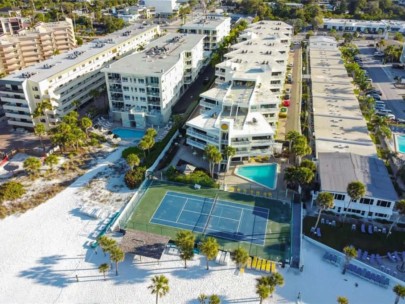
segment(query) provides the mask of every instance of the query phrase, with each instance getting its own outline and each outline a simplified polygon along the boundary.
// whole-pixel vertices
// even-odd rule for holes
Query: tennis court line
[[[253,237],[257,237],[260,235],[252,235],[254,234],[248,236],[251,236],[251,240],[250,241],[246,240],[238,240],[233,238],[229,238],[222,236],[220,236],[220,238],[229,240],[237,242],[241,242],[250,243],[261,246],[264,246],[264,239],[253,239]],[[178,227],[171,225],[167,225],[159,223],[153,223],[173,229],[178,229],[183,227]],[[210,231],[208,232],[212,232],[225,233],[218,230],[211,228],[209,228]],[[158,219],[159,221],[170,222],[168,223],[172,223],[174,222],[162,219]],[[195,225],[185,224],[179,224],[191,227],[195,227]],[[265,236],[265,234],[260,234],[261,236]],[[259,241],[259,243],[254,241],[257,240]],[[202,228],[204,227],[201,227],[197,226],[197,227]],[[227,234],[231,234],[230,232]],[[192,231],[194,230],[189,230]]]
[[[239,222],[238,223],[237,232],[239,232],[240,223],[242,218],[243,213],[243,209],[240,215]]]
[[[183,211],[185,206],[186,206],[188,199],[187,197],[186,200],[183,204],[183,206],[179,214],[178,215],[177,220],[176,218],[176,223],[177,223]]]
[[[269,209],[261,207],[255,206],[245,205],[238,203],[227,201],[222,200],[218,200],[217,203],[220,203],[229,207],[237,209],[249,209],[257,211],[261,211],[256,209],[262,209],[264,213],[265,212],[266,212],[268,217],[269,213]],[[171,196],[179,198],[185,198],[187,197],[179,196],[175,195],[166,193],[165,197],[170,195]],[[190,194],[189,198],[193,200],[198,201],[204,202],[204,200],[195,199],[191,197],[190,196],[195,196]],[[242,207],[228,205],[231,204],[236,204],[242,206]],[[203,196],[198,196],[201,197]]]
[[[211,215],[211,217],[214,217],[224,219],[235,221],[239,221],[237,219],[224,217],[222,216],[215,215]],[[202,213],[194,211],[184,210],[184,212],[196,213],[198,214],[205,215],[209,215],[206,213]]]
[[[194,197],[203,198],[200,200],[204,201],[206,199],[214,200],[211,198],[199,195],[186,193],[173,191],[168,191],[167,190],[166,195],[169,195],[176,196],[176,194],[182,194],[179,196],[184,198],[186,197],[180,196],[183,195],[190,197]],[[232,201],[222,200],[223,199],[219,200],[218,201],[218,202],[235,204],[237,205],[244,206],[248,208],[257,209],[261,209],[268,210],[268,208],[256,206],[248,205]],[[239,207],[232,206],[232,207],[237,208]],[[173,193],[175,194],[170,194]],[[199,199],[194,199],[197,200]]]

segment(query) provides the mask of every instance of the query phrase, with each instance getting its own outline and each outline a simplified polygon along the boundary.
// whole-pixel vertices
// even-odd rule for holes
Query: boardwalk
[[[301,238],[302,230],[302,207],[298,193],[294,197],[292,204],[292,217],[291,240],[291,267],[299,269],[301,265],[301,256],[302,236]]]

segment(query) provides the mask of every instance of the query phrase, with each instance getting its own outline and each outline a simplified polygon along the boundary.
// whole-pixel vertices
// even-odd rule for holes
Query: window
[[[122,79],[123,82],[128,82],[128,78],[124,77]]]
[[[281,81],[279,80],[273,80],[269,83],[272,84],[281,84]]]
[[[386,218],[388,216],[385,214],[379,213],[375,213],[375,216],[378,217]]]
[[[130,100],[130,96],[126,95],[124,95],[125,100]]]
[[[143,88],[141,88],[140,87],[139,92],[144,93],[145,93],[145,89]]]
[[[144,97],[140,97],[140,101],[144,101],[145,103],[146,99],[145,97]]]
[[[345,195],[341,194],[334,194],[334,199],[337,200],[344,200],[345,199]]]
[[[123,88],[124,91],[129,91],[129,87],[125,86]]]
[[[389,207],[391,206],[391,202],[382,200],[378,200],[377,202],[377,206],[384,207]]]
[[[373,199],[367,198],[361,198],[359,203],[361,204],[372,205],[373,203]]]

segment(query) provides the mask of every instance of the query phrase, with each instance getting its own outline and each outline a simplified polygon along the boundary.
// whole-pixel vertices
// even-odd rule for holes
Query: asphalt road
[[[396,118],[405,119],[405,102],[401,96],[405,94],[405,90],[396,88],[393,83],[394,81],[394,77],[398,75],[405,75],[405,72],[392,69],[390,64],[382,64],[380,60],[373,58],[373,53],[377,50],[373,47],[367,46],[371,41],[356,41],[356,44],[359,48],[361,55],[367,58],[367,61],[363,62],[364,66],[373,82],[373,87],[381,90],[383,94],[381,100],[386,103],[386,108],[391,110],[396,117]]]
[[[302,50],[300,46],[294,46],[294,50],[292,74],[293,82],[291,88],[291,97],[290,99],[291,103],[288,110],[288,115],[285,132],[286,134],[290,131],[296,131],[301,132],[300,120],[301,104],[301,92],[302,70]]]

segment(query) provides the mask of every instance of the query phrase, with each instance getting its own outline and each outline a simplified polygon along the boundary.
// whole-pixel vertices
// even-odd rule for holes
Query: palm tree
[[[81,128],[82,127],[85,131],[87,139],[88,137],[88,132],[89,128],[91,128],[93,124],[91,119],[87,117],[83,117],[80,121]]]
[[[53,166],[58,164],[59,160],[59,157],[57,155],[53,154],[52,154],[48,156],[47,156],[44,161],[44,163],[50,167],[50,171],[52,172],[53,170]]]
[[[153,128],[148,128],[146,131],[145,135],[153,138],[157,136],[157,131]]]
[[[144,151],[148,150],[149,146],[148,142],[146,140],[142,139],[138,144],[138,147],[142,150],[143,150],[144,155],[144,159],[146,156],[146,152]]]
[[[346,190],[350,198],[350,200],[347,206],[347,211],[344,216],[344,221],[345,221],[348,210],[350,206],[351,202],[356,201],[363,197],[366,193],[366,188],[364,184],[362,182],[358,181],[354,181],[350,183],[349,183]]]
[[[307,167],[303,166],[298,167],[292,166],[294,167],[287,167],[284,172],[284,179],[289,187],[289,188],[296,189],[297,186],[303,187],[303,186],[308,184],[311,183],[315,176],[313,171]]]
[[[284,280],[283,276],[279,273],[275,273],[268,276],[264,276],[260,278],[256,279],[257,280],[256,291],[260,298],[260,303],[262,303],[263,299],[265,299],[269,297],[275,290],[277,286],[281,286],[284,285]]]
[[[39,137],[41,145],[43,148],[44,153],[45,151],[45,146],[43,142],[43,136],[47,134],[45,126],[43,123],[38,123],[34,128],[34,133]]]
[[[78,110],[81,104],[79,100],[75,100],[71,103],[74,105],[75,111],[79,111]]]
[[[127,163],[131,168],[132,170],[136,165],[137,167],[140,163],[140,160],[138,156],[138,155],[134,154],[136,153],[132,153],[128,155],[126,159]]]
[[[23,162],[23,166],[26,171],[32,176],[36,176],[36,175],[39,171],[40,168],[42,164],[40,160],[38,158],[34,157],[29,157]]]
[[[212,237],[206,237],[208,238],[204,239],[200,246],[200,250],[202,253],[202,254],[206,256],[206,260],[207,264],[206,265],[208,271],[209,269],[209,260],[211,260],[215,259],[218,253],[219,249],[219,245],[216,239]]]
[[[320,218],[322,211],[329,209],[334,207],[334,195],[328,192],[322,192],[318,194],[316,201],[316,202],[320,210],[319,211],[318,217],[315,225],[315,229],[316,229],[319,223]]]
[[[376,135],[380,136],[384,136],[388,138],[389,140],[392,136],[392,133],[388,123],[388,118],[386,117],[375,115],[373,115],[371,119],[372,127],[373,125]]]
[[[151,293],[156,295],[156,304],[158,304],[159,297],[162,297],[166,295],[169,291],[169,280],[163,275],[157,275],[152,278],[152,284],[147,288],[151,290]]]
[[[398,304],[400,299],[404,299],[405,297],[405,286],[398,284],[393,287],[393,291],[396,295],[395,304]]]
[[[125,259],[125,255],[124,253],[119,247],[115,246],[116,247],[111,248],[109,252],[110,254],[110,260],[115,263],[116,269],[116,276],[118,276],[118,263],[123,261]]]
[[[285,138],[288,142],[289,140],[289,150],[291,153],[292,146],[296,139],[300,137],[302,135],[297,131],[289,131],[285,136]]]
[[[185,264],[185,268],[187,268],[187,261],[192,259],[194,256],[194,248],[195,238],[194,234],[190,231],[182,230],[177,233],[176,236],[175,242],[177,247],[179,248],[180,254],[181,259],[184,260]]]
[[[244,248],[241,247],[234,250],[232,255],[231,256],[232,260],[236,263],[238,269],[245,267],[246,264],[249,258],[249,254],[248,253]]]
[[[307,140],[305,136],[299,136],[301,137],[297,138],[293,144],[292,148],[292,152],[296,155],[297,159],[297,163],[300,164],[302,156],[308,155],[312,153],[312,149],[311,148],[308,144]]]
[[[99,269],[99,272],[103,274],[104,278],[105,281],[106,279],[106,272],[108,272],[110,268],[108,264],[109,263],[104,263],[100,265],[98,269]]]
[[[398,213],[398,215],[396,221],[391,224],[390,227],[390,228],[387,234],[387,238],[390,235],[393,228],[393,226],[397,224],[401,216],[405,215],[405,200],[401,200],[397,202],[396,203],[395,208]],[[405,264],[405,261],[404,262]]]
[[[219,296],[215,294],[214,294],[209,297],[209,301],[208,304],[220,304],[221,302],[221,300]]]
[[[200,294],[197,299],[198,300],[200,304],[205,304],[207,299],[208,299],[207,295],[203,294]]]
[[[116,247],[117,243],[115,240],[104,235],[100,237],[99,236],[98,241],[97,239],[98,243],[102,249],[105,255],[109,252],[111,248]]]
[[[33,118],[38,118],[46,115],[46,111],[51,111],[53,108],[50,100],[48,99],[43,99],[42,101],[38,103],[34,111],[33,112]]]
[[[213,145],[210,144],[205,147],[204,152],[205,156],[206,156],[209,163],[209,171],[212,178],[213,176],[215,163],[216,164],[221,157],[222,160],[222,156],[218,149]]]
[[[226,172],[229,170],[230,162],[232,158],[236,153],[236,148],[235,148],[231,146],[226,146],[224,150],[224,156],[225,156],[227,161]]]
[[[342,296],[339,296],[337,299],[338,304],[349,304],[349,302],[347,298]]]
[[[345,262],[343,270],[343,274],[345,274],[348,266],[349,264],[352,259],[357,257],[357,251],[354,247],[350,246],[347,246],[343,248],[343,252],[345,253]]]

